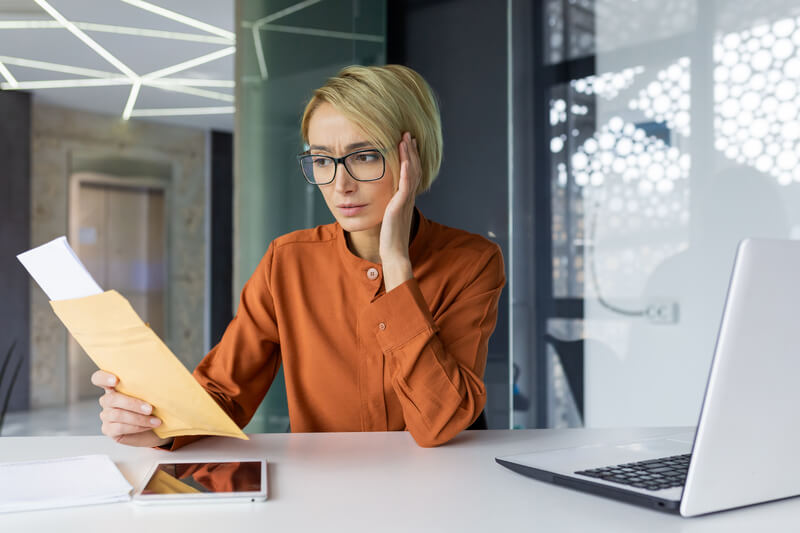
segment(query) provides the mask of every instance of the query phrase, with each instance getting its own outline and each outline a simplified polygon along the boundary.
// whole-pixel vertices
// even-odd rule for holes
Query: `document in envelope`
[[[88,295],[65,299],[51,299],[50,304],[61,321],[98,367],[114,374],[120,379],[115,390],[150,403],[154,407],[152,414],[162,420],[162,424],[153,430],[159,437],[164,438],[184,435],[217,435],[244,439],[248,438],[201,386],[157,335],[145,324],[125,298],[113,290],[98,293],[99,288],[93,280],[87,281],[85,276],[91,277],[63,237],[18,256],[39,285],[49,293],[69,294],[59,280],[62,272],[77,272]]]

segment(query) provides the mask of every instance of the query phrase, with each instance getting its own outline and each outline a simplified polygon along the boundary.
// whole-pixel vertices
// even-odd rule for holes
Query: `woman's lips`
[[[344,204],[336,206],[344,216],[354,216],[358,214],[365,208],[367,204]]]

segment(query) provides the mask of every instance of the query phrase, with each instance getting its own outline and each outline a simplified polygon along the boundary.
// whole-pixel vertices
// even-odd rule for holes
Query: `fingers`
[[[114,375],[110,373],[106,372],[102,370],[98,370],[92,374],[91,379],[92,384],[99,387],[104,388],[112,387],[116,386],[118,382],[118,378]]]
[[[129,435],[133,435],[152,430],[152,427],[146,427],[129,424],[113,422],[104,422],[101,429],[103,434],[115,439]]]
[[[121,435],[113,438],[115,441],[121,444],[132,446],[152,447],[166,445],[172,443],[173,439],[161,439],[151,431]]]
[[[406,177],[410,180],[409,189],[415,189],[421,179],[421,163],[418,151],[418,144],[416,139],[411,137],[410,132],[405,132],[400,143],[400,153],[401,179],[405,170]],[[404,169],[403,167],[404,162],[406,164]]]
[[[140,428],[151,429],[160,425],[161,421],[156,417],[151,417],[119,409],[104,409],[100,414],[100,418],[103,423],[122,424],[132,426],[136,426]]]
[[[409,188],[410,174],[410,164],[409,159],[408,146],[405,141],[401,145],[402,147],[401,152],[404,156],[401,161],[400,166],[400,179],[398,183],[398,191],[405,195]]]
[[[414,162],[414,160],[419,161],[417,150],[417,143],[416,139],[412,138],[410,132],[405,132],[402,136],[399,146],[399,150],[401,158],[401,162],[404,160]]]
[[[120,409],[112,408],[104,409],[100,414],[100,418],[102,422],[101,430],[103,434],[113,438],[124,435],[139,433],[150,430],[162,424],[158,418],[141,415]]]
[[[152,406],[145,402],[115,391],[107,391],[99,400],[100,405],[105,408],[115,408],[146,415],[152,414]]]
[[[404,141],[407,149],[406,154],[409,160],[416,164],[420,161],[418,150],[418,143],[416,138],[413,138],[409,132],[404,135]]]
[[[119,441],[118,437],[130,434],[135,434],[150,430],[161,425],[161,420],[156,417],[149,416],[153,407],[146,403],[110,389],[106,389],[106,393],[100,397],[99,402],[103,409],[99,415],[102,422],[102,433]]]

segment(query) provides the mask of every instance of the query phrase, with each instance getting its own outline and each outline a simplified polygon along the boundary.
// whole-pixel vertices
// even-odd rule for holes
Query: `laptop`
[[[497,463],[524,475],[546,482],[690,517],[800,495],[800,463],[797,459],[800,437],[797,410],[800,405],[800,241],[755,239],[745,239],[738,247],[697,429],[634,442],[599,443],[594,445],[537,452],[496,458]]]

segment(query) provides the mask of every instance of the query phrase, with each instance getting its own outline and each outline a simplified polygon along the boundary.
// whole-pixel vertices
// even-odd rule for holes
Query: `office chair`
[[[8,378],[4,378],[8,369],[8,365],[12,358],[16,344],[15,340],[8,350],[0,368],[0,433],[2,430],[3,422],[13,389],[22,366],[23,360],[22,356],[19,357],[15,367]],[[5,393],[1,393],[4,381],[6,385]]]
[[[570,340],[559,339],[549,334],[545,334],[544,337],[546,342],[552,346],[558,357],[564,371],[566,379],[573,396],[581,421],[584,417],[584,359],[585,343],[584,339]]]
[[[488,429],[488,424],[487,419],[485,414],[485,410],[480,413],[480,414],[476,420],[466,429],[469,430],[484,430]]]

